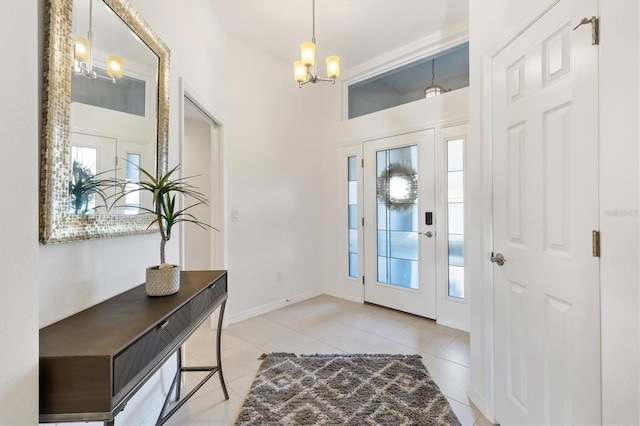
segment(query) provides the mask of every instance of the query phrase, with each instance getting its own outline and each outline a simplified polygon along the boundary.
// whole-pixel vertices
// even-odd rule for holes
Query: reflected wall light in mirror
[[[93,0],[94,13],[99,11],[110,20],[94,17],[90,32],[88,22],[79,18],[81,9],[86,8],[83,16],[88,17],[90,0],[47,0],[46,5],[45,31],[40,204],[40,241],[45,244],[96,238],[148,233],[149,216],[127,209],[105,211],[94,207],[75,209],[70,192],[73,164],[84,156],[92,173],[97,174],[110,170],[114,171],[113,178],[127,179],[125,164],[115,164],[105,161],[139,156],[141,163],[161,173],[167,170],[168,128],[169,110],[168,103],[170,51],[132,8],[124,0]],[[102,51],[121,58],[127,66],[122,77],[117,77],[117,86],[129,80],[142,89],[144,102],[132,111],[115,111],[104,105],[96,105],[78,98],[91,98],[84,91],[92,89],[75,84],[77,80],[75,42],[76,36],[93,32],[95,37],[99,29],[104,39],[86,47],[94,54],[93,68],[101,68],[107,77],[108,61]],[[127,36],[115,37],[113,31],[117,29]],[[130,133],[123,132],[123,129],[139,129]],[[91,80],[80,75],[81,80]],[[103,80],[109,85],[113,85],[111,81]]]

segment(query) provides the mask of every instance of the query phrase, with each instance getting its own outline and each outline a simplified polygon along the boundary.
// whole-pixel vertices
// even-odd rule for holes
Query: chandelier
[[[329,78],[321,78],[316,74],[315,59],[315,0],[312,1],[312,42],[305,42],[301,44],[301,60],[294,61],[294,76],[300,87],[308,83],[317,83],[322,81],[335,83],[335,79],[339,76],[339,56],[330,56],[326,58],[327,74]]]
[[[93,68],[93,38],[92,27],[93,5],[93,0],[89,1],[89,29],[87,34],[87,38],[77,36],[75,40],[73,69],[75,73],[83,75],[88,78],[93,79],[100,78],[110,80],[115,84],[117,78],[123,77],[123,62],[120,57],[111,55],[106,55],[106,72],[108,76],[104,76],[97,73]]]

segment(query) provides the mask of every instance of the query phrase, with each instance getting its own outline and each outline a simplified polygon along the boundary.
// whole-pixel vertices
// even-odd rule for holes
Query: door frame
[[[473,352],[480,352],[483,358],[480,366],[483,370],[484,388],[480,390],[469,387],[469,398],[477,405],[488,420],[495,422],[495,383],[496,375],[495,362],[494,283],[493,268],[489,258],[493,248],[493,139],[493,110],[492,103],[493,89],[492,85],[493,59],[497,56],[529,28],[554,7],[561,0],[543,0],[537,5],[490,49],[482,55],[482,103],[481,107],[482,115],[481,147],[482,151],[482,194],[481,209],[483,216],[481,236],[481,258],[478,274],[481,280],[483,298],[481,304],[484,308],[482,314],[482,335],[478,341],[480,348]]]
[[[220,199],[218,203],[211,203],[211,219],[208,223],[217,228],[219,232],[219,238],[215,238],[213,233],[218,231],[211,230],[210,244],[214,254],[213,265],[218,268],[225,269],[226,265],[227,240],[225,231],[227,219],[224,215],[227,197],[225,179],[226,174],[224,156],[224,141],[225,127],[223,122],[198,96],[195,91],[185,81],[181,76],[179,82],[179,163],[183,163],[185,156],[185,105],[186,99],[199,109],[217,128],[217,134],[212,136],[212,154],[217,153],[217,164],[212,164],[218,171],[216,175],[212,174],[212,180],[217,181],[218,185],[212,186],[212,192],[217,193]],[[185,265],[185,241],[184,222],[180,225],[179,244],[179,256],[181,265]],[[180,177],[185,177],[184,170],[180,168]]]

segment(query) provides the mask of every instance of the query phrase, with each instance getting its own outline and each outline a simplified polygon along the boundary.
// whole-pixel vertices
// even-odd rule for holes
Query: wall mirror
[[[138,166],[157,174],[167,171],[168,127],[169,112],[168,91],[170,54],[168,49],[125,0],[48,0],[45,27],[45,45],[40,207],[40,239],[43,244],[153,232],[147,227],[152,220],[149,215],[139,213],[136,205],[150,205],[150,199],[124,199],[108,210],[116,190],[115,181],[137,180],[139,176]]]

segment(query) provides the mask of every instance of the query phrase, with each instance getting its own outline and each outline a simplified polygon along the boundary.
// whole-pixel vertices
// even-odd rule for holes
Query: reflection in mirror
[[[70,136],[71,159],[70,212],[77,214],[105,213],[117,187],[107,185],[108,181],[131,179],[137,177],[127,161],[131,161],[147,170],[155,171],[155,148],[157,137],[157,82],[159,59],[107,4],[100,0],[73,0],[73,30],[74,52],[71,86]],[[125,206],[116,206],[112,213],[137,214],[140,201],[150,208],[152,199],[148,196],[143,199],[128,197]],[[89,187],[83,200],[71,193],[78,170],[86,172]]]
[[[151,206],[150,198],[128,198],[126,204],[110,210],[105,209],[114,192],[114,181],[135,180],[139,178],[138,166],[162,174],[167,168],[168,128],[168,88],[170,51],[125,0],[46,0],[45,28],[40,208],[40,241],[46,244],[86,239],[155,232],[148,228],[152,216],[140,212],[139,206]]]

